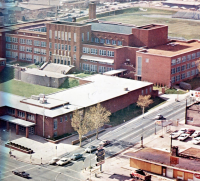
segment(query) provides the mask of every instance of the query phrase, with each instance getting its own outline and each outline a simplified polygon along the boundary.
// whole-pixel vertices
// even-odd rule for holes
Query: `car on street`
[[[183,141],[187,139],[190,135],[191,134],[182,133],[178,138],[179,141]]]
[[[25,178],[29,178],[29,174],[24,171],[13,170],[12,173],[21,177]]]
[[[196,137],[200,136],[200,131],[195,131],[192,135],[192,137],[196,138]]]
[[[53,157],[48,163],[51,165],[56,164],[56,161],[57,163],[60,159],[57,157]]]
[[[157,114],[157,116],[153,119],[159,120],[164,119],[163,115],[159,114]]]
[[[182,132],[178,130],[175,130],[174,132],[170,134],[170,138],[171,137],[174,139],[178,137],[182,134]]]
[[[61,158],[58,162],[57,160],[56,164],[61,166],[66,164],[70,162],[71,161],[70,158],[66,158],[65,157]]]
[[[102,140],[99,145],[100,146],[105,146],[110,144],[111,142],[108,140]]]
[[[190,136],[196,131],[193,129],[188,129],[186,133],[186,134],[190,134]]]
[[[77,153],[73,154],[70,158],[72,159],[70,160],[76,160],[83,157],[83,154]]]
[[[88,146],[85,150],[86,153],[89,153],[94,151],[98,149],[97,148],[96,146]]]
[[[195,145],[200,143],[200,137],[197,137],[192,140],[193,144],[195,144]]]

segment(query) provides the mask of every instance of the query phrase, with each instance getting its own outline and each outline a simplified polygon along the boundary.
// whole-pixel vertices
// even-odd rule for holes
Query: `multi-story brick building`
[[[6,30],[5,39],[6,51],[6,58],[13,60],[26,61],[33,62],[50,61],[53,63],[68,65],[74,65],[79,70],[93,72],[103,73],[110,70],[123,69],[127,69],[126,76],[135,79],[148,81],[162,85],[170,86],[191,78],[195,76],[198,72],[196,68],[195,62],[199,56],[200,48],[200,41],[174,41],[168,39],[168,26],[154,24],[138,27],[127,24],[107,22],[103,22],[96,20],[93,11],[90,14],[90,20],[80,23],[72,22],[50,21],[39,21],[17,25]],[[94,4],[92,4],[92,8],[95,12]]]

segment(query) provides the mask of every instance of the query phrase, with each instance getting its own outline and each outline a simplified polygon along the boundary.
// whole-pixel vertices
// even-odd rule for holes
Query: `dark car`
[[[20,176],[24,178],[29,178],[29,174],[24,171],[19,171],[15,170],[11,172],[14,173],[16,175]]]
[[[159,114],[153,119],[159,120],[164,119],[163,115]]]
[[[190,136],[196,131],[193,129],[188,129],[186,133],[186,134],[190,134]]]
[[[76,160],[83,157],[83,154],[76,153],[71,156],[71,160]]]
[[[110,144],[111,142],[107,140],[102,140],[99,145],[100,146],[105,146]]]

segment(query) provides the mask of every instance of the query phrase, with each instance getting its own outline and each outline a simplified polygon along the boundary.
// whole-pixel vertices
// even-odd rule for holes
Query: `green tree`
[[[111,115],[111,112],[109,111],[99,103],[96,106],[90,107],[89,111],[86,112],[86,117],[88,121],[89,119],[89,124],[88,124],[91,130],[95,129],[96,131],[96,139],[98,139],[98,134],[100,126],[101,127],[106,123],[110,122],[109,116]]]
[[[151,98],[150,100],[151,96],[152,95],[144,95],[146,96],[139,95],[138,101],[137,102],[137,106],[141,107],[142,108],[143,118],[144,116],[144,112],[146,107],[147,107],[154,102],[153,101]]]

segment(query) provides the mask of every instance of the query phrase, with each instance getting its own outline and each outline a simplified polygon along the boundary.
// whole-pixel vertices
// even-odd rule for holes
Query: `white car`
[[[89,153],[94,151],[98,149],[97,148],[96,146],[88,146],[85,150],[86,153]]]
[[[183,132],[177,130],[175,131],[174,132],[170,134],[170,138],[171,137],[174,139],[180,136],[182,133]]]
[[[192,143],[193,141],[193,144],[199,144],[200,142],[200,137],[196,137],[198,138],[193,139]]]
[[[178,138],[179,141],[183,141],[187,139],[190,135],[191,134],[187,134],[183,133],[184,134],[181,134]]]
[[[61,159],[57,162],[55,163],[58,165],[63,165],[68,163],[69,161],[70,163],[70,158],[65,158],[65,157]]]
[[[57,157],[55,157],[51,159],[48,163],[51,165],[56,164],[56,161],[57,163],[60,159]]]
[[[192,138],[193,136],[194,138],[200,136],[200,131],[196,131],[192,134]]]

